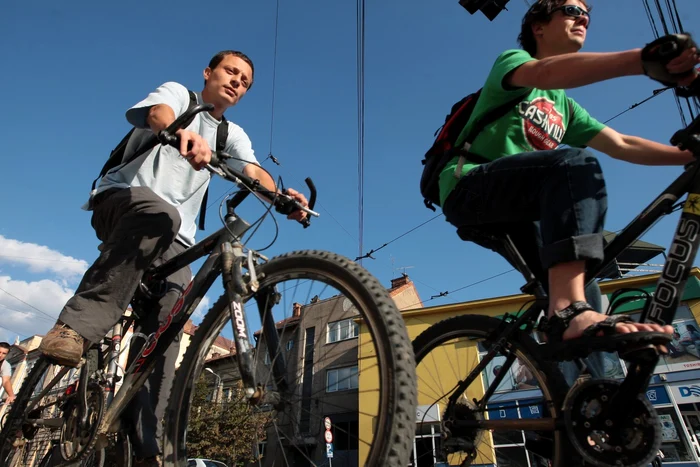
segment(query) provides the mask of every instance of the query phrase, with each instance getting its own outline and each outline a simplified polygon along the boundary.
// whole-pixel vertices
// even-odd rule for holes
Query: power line
[[[21,333],[17,331],[6,327],[7,326],[0,325],[0,328],[4,329],[20,336],[27,337],[29,337],[29,335]]]
[[[442,213],[440,213],[418,225],[405,232],[391,240],[385,243],[379,247],[371,250],[360,257],[355,258],[355,262],[362,259],[365,258],[377,259],[371,256],[371,255],[376,252],[387,246],[397,240],[405,236],[421,227],[438,218],[442,216]]]
[[[277,54],[278,38],[279,7],[279,0],[277,0],[276,5],[275,21],[274,44],[273,60],[272,79],[271,115],[270,124],[270,130],[269,153],[268,158],[279,165],[278,163],[272,154],[274,121],[275,105],[276,75]]]
[[[56,318],[28,303],[16,296],[4,289],[0,287],[0,291],[4,292],[22,303],[30,307],[40,313],[52,319],[53,320],[57,319]]]
[[[365,48],[365,0],[357,0],[357,92],[358,114],[358,207],[359,255],[362,255],[363,247],[364,213],[364,106],[364,70]],[[361,256],[358,258],[361,265]]]
[[[652,95],[645,99],[639,102],[634,104],[625,110],[610,118],[602,123],[606,124],[611,121],[641,105],[645,103],[664,92],[671,88],[669,87],[654,90]]]

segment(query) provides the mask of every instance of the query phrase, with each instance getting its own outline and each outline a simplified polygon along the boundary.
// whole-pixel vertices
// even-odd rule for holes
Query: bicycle
[[[226,323],[231,320],[234,348],[231,353],[251,414],[264,413],[267,425],[259,428],[259,442],[280,441],[282,461],[294,456],[313,464],[325,461],[325,449],[316,449],[308,441],[322,426],[322,411],[335,412],[331,402],[325,401],[322,408],[311,404],[313,373],[306,362],[312,357],[312,368],[326,362],[314,358],[317,343],[305,347],[302,378],[296,382],[295,361],[282,351],[281,339],[288,339],[291,327],[276,321],[273,308],[280,303],[287,310],[286,288],[278,287],[283,281],[296,281],[301,284],[318,280],[341,291],[345,298],[321,290],[305,308],[304,316],[294,316],[296,324],[308,316],[318,326],[317,305],[342,304],[342,317],[362,322],[371,339],[378,366],[367,369],[377,403],[369,429],[353,431],[369,465],[406,466],[415,422],[415,366],[411,345],[401,316],[385,288],[361,266],[335,253],[307,250],[290,252],[271,259],[245,246],[242,237],[253,226],[237,215],[236,209],[249,194],[265,198],[271,203],[257,223],[273,208],[284,216],[301,209],[310,214],[302,223],[308,228],[316,197],[315,185],[307,178],[311,201],[306,209],[285,193],[270,193],[256,181],[225,164],[231,156],[222,151],[216,151],[207,170],[243,188],[222,200],[226,214],[220,213],[223,227],[177,256],[147,271],[132,301],[133,313],[125,313],[108,339],[89,348],[68,390],[55,391],[70,372],[40,356],[25,381],[0,436],[0,460],[9,458],[17,441],[30,438],[40,429],[60,430],[60,453],[64,462],[75,462],[115,444],[124,444],[121,420],[124,410],[153,370],[157,360],[175,340],[217,277],[222,276],[224,293],[203,317],[176,372],[163,425],[162,451],[165,465],[185,466],[187,459],[186,435],[196,384],[210,353],[207,348],[218,339]],[[148,310],[149,300],[163,292],[163,281],[172,273],[206,256],[205,260],[159,329],[148,337],[136,357],[130,360],[121,376],[117,375],[121,335]],[[197,113],[214,109],[209,103],[191,108],[158,135],[160,143],[180,147],[175,132]],[[251,334],[244,308],[254,301],[257,305],[262,331]],[[355,385],[357,371],[344,383],[336,377],[336,387]],[[295,329],[309,340],[310,330],[300,324]],[[130,454],[122,454],[121,465],[130,466]],[[59,414],[46,414],[60,406]],[[270,365],[257,364],[269,358]],[[46,396],[50,396],[45,404],[38,404]],[[355,413],[359,403],[354,399]]]
[[[428,399],[441,416],[429,418],[429,423],[439,422],[442,438],[438,460],[451,460],[450,465],[484,464],[505,461],[509,448],[502,449],[500,454],[490,447],[480,452],[480,443],[492,436],[491,444],[524,446],[528,452],[512,452],[523,464],[560,466],[571,463],[571,453],[575,452],[588,464],[603,467],[648,465],[655,457],[661,445],[661,427],[655,410],[644,394],[659,359],[656,346],[668,344],[670,337],[660,333],[635,333],[624,337],[610,336],[593,338],[590,348],[565,342],[547,344],[542,337],[547,321],[548,298],[542,283],[533,273],[506,231],[458,228],[460,238],[500,252],[527,281],[520,291],[534,297],[529,307],[524,306],[516,313],[506,313],[502,319],[480,315],[465,315],[449,318],[432,325],[413,341],[418,376],[426,387],[420,389],[419,397]],[[699,116],[687,128],[677,131],[670,140],[674,146],[692,151],[697,160],[685,166],[683,173],[657,197],[606,246],[603,263],[586,272],[586,283],[590,282],[658,220],[682,207],[680,219],[654,294],[636,289],[623,289],[612,295],[606,314],[611,315],[619,305],[643,298],[646,302],[639,321],[668,324],[672,322],[700,243],[700,137]],[[627,363],[628,373],[622,382],[612,379],[594,378],[583,359],[593,352],[617,352]],[[517,408],[539,414],[538,418],[518,418],[515,402],[499,403],[497,392],[508,376],[517,374],[514,380],[531,390]],[[571,387],[566,382],[558,363],[567,361],[575,363],[582,372]],[[443,369],[438,376],[432,375],[443,362],[454,362],[455,373],[463,370],[462,358],[475,360],[462,374],[450,375]],[[700,78],[689,87],[676,89],[684,97],[700,97]],[[426,386],[431,377],[439,379],[433,388]],[[488,416],[492,413],[504,410],[502,415]],[[517,415],[505,416],[510,409]],[[687,193],[687,200],[678,202]]]

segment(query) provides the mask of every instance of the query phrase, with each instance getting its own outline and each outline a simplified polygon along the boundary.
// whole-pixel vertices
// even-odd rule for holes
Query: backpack
[[[440,205],[439,194],[439,176],[449,161],[459,154],[465,155],[468,160],[480,163],[489,162],[489,160],[468,152],[468,148],[478,135],[486,126],[502,117],[525,96],[520,96],[491,110],[475,123],[469,133],[462,148],[455,148],[454,146],[458,137],[470,119],[483,88],[464,97],[453,105],[450,112],[445,118],[445,122],[435,133],[437,137],[421,162],[424,166],[420,182],[420,190],[424,200],[424,205],[429,209],[436,211],[435,205]]]
[[[105,176],[108,172],[118,166],[124,166],[155,147],[159,143],[157,135],[153,134],[140,149],[133,154],[126,160],[124,160],[124,155],[127,144],[136,128],[132,128],[111,152],[109,157],[102,168],[97,178],[93,181],[91,190],[94,191],[98,180]],[[222,151],[225,149],[228,136],[228,121],[222,116],[221,122],[217,128],[216,141],[216,151]],[[208,199],[208,187],[207,187],[201,204],[199,216],[199,229],[204,230],[205,223],[206,207]],[[189,90],[190,102],[188,106],[188,110],[197,105],[197,96],[193,91]],[[192,117],[182,126],[185,128],[190,125],[194,117]]]

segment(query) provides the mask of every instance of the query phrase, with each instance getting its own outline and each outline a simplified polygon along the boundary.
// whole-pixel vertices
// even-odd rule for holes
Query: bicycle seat
[[[517,253],[517,249],[508,235],[505,227],[500,225],[490,225],[488,226],[462,226],[457,229],[457,234],[462,240],[475,243],[480,246],[491,250],[503,256],[512,264],[514,259],[509,251],[509,246],[513,248]]]

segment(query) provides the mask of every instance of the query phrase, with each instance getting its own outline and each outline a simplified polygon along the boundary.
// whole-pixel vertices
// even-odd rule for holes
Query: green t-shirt
[[[548,150],[555,149],[561,144],[567,144],[572,147],[583,147],[606,126],[593,118],[572,99],[567,97],[564,90],[547,90],[504,87],[503,79],[511,72],[523,64],[534,59],[524,50],[515,49],[503,52],[496,61],[483,88],[470,119],[457,139],[456,147],[461,146],[475,120],[491,110],[521,95],[524,99],[504,116],[489,125],[475,138],[470,151],[486,159],[493,160],[506,156],[539,150]],[[440,174],[439,185],[441,206],[459,181],[455,176],[455,171],[458,164],[458,157],[454,157],[446,166]],[[462,168],[461,177],[477,165],[466,161]]]

